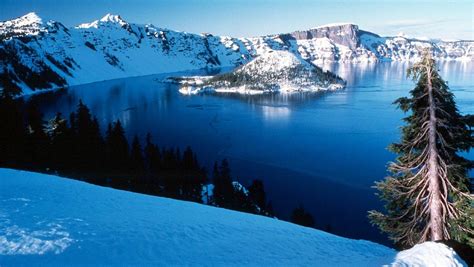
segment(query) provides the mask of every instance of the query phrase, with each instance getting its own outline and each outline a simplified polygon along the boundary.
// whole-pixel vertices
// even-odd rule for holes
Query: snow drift
[[[135,265],[202,265],[225,266],[248,265],[271,266],[379,266],[393,263],[393,266],[442,266],[464,266],[462,262],[451,249],[441,244],[427,243],[397,254],[395,250],[368,241],[347,239],[320,231],[265,217],[242,213],[193,203],[143,195],[96,186],[82,182],[54,176],[0,168],[0,266],[27,266],[49,265],[57,266],[80,265],[101,265],[112,266]]]

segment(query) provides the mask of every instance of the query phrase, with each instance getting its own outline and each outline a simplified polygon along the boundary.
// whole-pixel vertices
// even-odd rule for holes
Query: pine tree
[[[271,217],[275,216],[275,211],[274,213],[273,205],[271,201],[269,201],[266,207],[266,215]]]
[[[27,107],[26,115],[27,129],[27,136],[26,153],[28,156],[28,162],[31,163],[36,164],[42,167],[49,161],[49,157],[48,148],[49,140],[48,136],[46,132],[46,122],[43,118],[43,115],[39,109],[36,103],[30,103]]]
[[[106,135],[106,159],[107,167],[114,175],[118,175],[123,176],[124,172],[128,172],[129,168],[129,147],[121,122],[118,120],[112,124],[109,124]]]
[[[146,137],[146,144],[144,150],[145,162],[146,170],[148,174],[148,178],[149,182],[153,184],[154,187],[153,190],[158,193],[160,184],[159,177],[159,172],[161,168],[161,153],[159,148],[153,143],[151,139],[152,139],[151,134],[148,133]]]
[[[162,184],[163,192],[166,196],[174,198],[181,198],[180,185],[179,185],[182,179],[180,175],[179,169],[180,165],[178,152],[177,150],[171,148],[169,149],[163,149],[162,155],[163,155],[162,159],[161,172],[160,178]]]
[[[105,142],[101,132],[100,126],[97,118],[93,117],[91,122],[89,140],[90,148],[91,156],[90,154],[91,161],[91,165],[94,170],[101,170],[104,168],[105,158]]]
[[[183,160],[183,169],[187,171],[193,171],[197,169],[199,167],[195,165],[195,156],[191,148],[188,146],[184,152],[182,162]]]
[[[188,146],[183,154],[182,161],[182,172],[183,178],[181,182],[183,197],[188,200],[198,202],[202,202],[202,188],[204,184],[206,174],[204,170],[199,167],[199,163],[197,162],[197,158],[192,149]]]
[[[315,223],[313,218],[311,214],[307,212],[306,211],[302,205],[300,205],[300,206],[294,209],[291,216],[291,220],[293,223],[308,227],[314,227]]]
[[[113,132],[113,128],[112,123],[108,122],[107,129],[105,135],[105,166],[107,170],[113,169],[113,152],[111,147],[113,144],[113,136],[112,138]],[[73,128],[72,122],[71,124],[71,128]],[[72,115],[71,118],[72,120]]]
[[[133,141],[132,140],[132,145],[130,153],[130,169],[132,175],[133,175],[135,185],[137,186],[141,183],[143,183],[144,169],[145,171],[143,152],[139,140],[138,136],[135,135]]]
[[[76,167],[89,171],[98,168],[101,164],[99,155],[101,154],[102,138],[101,138],[99,126],[96,118],[92,118],[89,108],[80,100],[77,108],[75,120],[73,124],[75,127],[77,139],[77,145],[76,149],[77,155]]]
[[[405,112],[412,112],[409,116],[405,118],[406,125],[402,128],[402,139],[400,143],[391,145],[390,149],[399,155],[395,162],[391,163],[389,167],[391,175],[375,186],[380,192],[381,199],[386,202],[386,214],[375,211],[368,212],[370,219],[383,231],[389,234],[390,238],[399,246],[406,247],[429,240],[442,240],[454,238],[464,242],[468,239],[472,240],[473,229],[472,224],[472,198],[469,194],[468,187],[467,170],[472,167],[472,163],[459,155],[460,152],[469,150],[473,145],[472,131],[468,127],[464,118],[459,113],[455,104],[454,98],[447,85],[437,71],[436,65],[429,52],[425,52],[421,61],[408,70],[408,76],[417,82],[415,88],[410,92],[411,98],[399,98],[395,103]]]
[[[49,122],[49,133],[51,141],[52,164],[55,170],[63,170],[68,168],[71,166],[68,166],[70,159],[70,150],[74,143],[72,132],[67,123],[67,120],[62,117],[62,114],[58,112],[54,118]]]
[[[250,186],[248,187],[249,195],[250,199],[263,211],[265,210],[267,205],[266,200],[266,196],[263,183],[261,180],[254,180]]]
[[[27,155],[25,151],[26,146],[25,142],[26,138],[26,128],[24,124],[24,120],[21,108],[22,103],[21,100],[16,100],[9,94],[0,95],[0,164],[12,166],[18,165],[20,162],[24,162]]]
[[[213,177],[214,190],[213,191],[213,198],[214,202],[217,206],[224,207],[231,207],[233,203],[234,199],[234,187],[231,179],[230,172],[230,168],[227,160],[225,158],[221,164],[216,176]]]

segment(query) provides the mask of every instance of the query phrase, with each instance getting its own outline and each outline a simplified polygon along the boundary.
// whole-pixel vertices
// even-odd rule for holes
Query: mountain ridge
[[[25,16],[0,23],[0,90],[6,90],[18,95],[31,93],[36,90],[55,88],[117,78],[209,68],[237,67],[269,51],[286,50],[307,61],[317,65],[326,62],[414,61],[418,59],[425,48],[431,47],[436,58],[442,60],[474,60],[474,41],[437,42],[399,37],[383,37],[360,29],[357,25],[350,23],[325,25],[302,31],[247,38],[236,38],[205,33],[199,34],[180,32],[154,26],[150,24],[136,24],[128,22],[118,15],[108,14],[100,19],[73,27],[66,27],[59,22],[42,19],[34,13],[29,13]],[[22,20],[30,23],[22,24]]]

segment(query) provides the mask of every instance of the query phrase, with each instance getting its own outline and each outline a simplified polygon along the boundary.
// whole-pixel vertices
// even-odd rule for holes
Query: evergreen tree
[[[76,133],[77,131],[76,121],[76,117],[77,117],[75,112],[71,112],[69,116],[69,118],[70,128],[73,133]]]
[[[269,201],[266,207],[266,211],[267,215],[268,216],[272,217],[275,216],[275,211],[274,213],[273,205],[271,201]]]
[[[216,180],[217,180],[220,175],[219,170],[219,166],[217,161],[215,161],[213,167],[212,178],[213,176],[213,182],[214,184]]]
[[[214,176],[213,181],[214,185],[213,196],[214,203],[218,206],[223,207],[231,207],[233,202],[234,191],[234,187],[230,175],[230,168],[227,160],[225,158],[221,164],[219,170],[218,168],[217,176]]]
[[[164,149],[162,153],[163,155],[162,165],[161,172],[162,175],[160,176],[163,190],[163,192],[166,196],[176,198],[182,198],[182,192],[180,192],[181,188],[180,184],[182,181],[182,174],[180,168],[179,156],[177,153],[180,151],[173,149]]]
[[[112,123],[109,122],[107,126],[106,132],[105,135],[105,165],[107,170],[112,169],[114,164],[113,159],[112,151],[111,147],[113,140],[112,142],[113,136],[112,138],[113,132],[113,128]],[[73,128],[72,122],[71,124],[71,128]],[[72,118],[72,113],[71,116]]]
[[[106,160],[109,169],[116,174],[122,174],[128,171],[129,167],[129,146],[127,140],[125,136],[124,130],[119,120],[118,120],[112,124],[114,125],[109,125],[107,132],[106,140],[107,160]]]
[[[183,166],[184,170],[191,171],[193,171],[197,169],[198,167],[196,164],[195,160],[195,156],[191,148],[188,146],[184,152],[183,155]]]
[[[267,205],[266,200],[266,196],[263,183],[261,180],[253,180],[252,184],[248,187],[249,195],[250,199],[263,211],[265,210]]]
[[[196,156],[190,147],[188,146],[183,154],[182,161],[182,166],[184,174],[182,184],[182,191],[185,199],[197,202],[202,202],[202,190],[205,180],[205,171],[199,167]]]
[[[148,175],[149,182],[153,184],[154,187],[153,190],[158,193],[160,184],[159,177],[159,173],[161,166],[161,153],[159,148],[153,143],[151,139],[151,135],[148,133],[146,137],[146,144],[144,149],[145,161],[146,170]]]
[[[40,111],[36,103],[30,103],[27,107],[26,115],[27,127],[27,135],[26,154],[28,159],[27,162],[31,163],[36,164],[42,167],[48,162],[49,157],[48,148],[49,140],[48,136],[46,132],[46,123],[43,118],[43,115]]]
[[[383,181],[376,184],[382,200],[386,202],[386,214],[374,211],[369,212],[370,219],[383,231],[389,234],[390,238],[402,247],[407,247],[429,240],[455,239],[466,242],[472,242],[473,238],[472,218],[472,198],[469,194],[467,172],[472,166],[471,162],[460,156],[459,152],[470,150],[473,145],[472,133],[463,117],[458,112],[453,96],[446,83],[440,76],[437,70],[436,65],[429,52],[425,52],[421,61],[408,70],[408,76],[417,82],[415,88],[410,92],[411,98],[399,98],[395,103],[405,112],[412,112],[409,116],[405,118],[406,124],[402,129],[402,139],[400,143],[391,145],[390,149],[399,155],[395,162],[391,163],[389,167],[391,175]]]
[[[14,166],[25,160],[26,154],[25,150],[26,132],[23,115],[21,108],[22,102],[19,100],[14,100],[12,96],[8,94],[5,94],[0,97],[0,164],[5,165]]]
[[[49,131],[51,142],[51,152],[52,164],[55,170],[64,170],[72,167],[70,165],[70,150],[74,143],[72,132],[67,123],[67,120],[63,118],[61,113],[57,113],[55,117],[49,122]]]
[[[74,132],[76,137],[75,162],[77,168],[81,170],[85,170],[87,171],[99,169],[103,164],[103,159],[104,155],[103,142],[98,122],[96,118],[92,118],[89,108],[80,100],[77,108],[76,113],[71,114],[71,127]]]
[[[304,207],[301,204],[300,206],[294,209],[291,216],[291,220],[293,223],[308,227],[314,227],[315,223],[313,218],[311,214],[305,211]]]
[[[243,188],[236,188],[234,187],[232,194],[232,200],[231,205],[226,208],[228,208],[245,212],[257,214],[259,213],[254,203],[249,197],[246,192]]]
[[[89,138],[90,150],[91,154],[90,157],[91,161],[91,165],[94,170],[99,170],[103,169],[104,164],[105,160],[105,142],[103,138],[97,118],[93,117],[90,128],[89,133]]]
[[[77,108],[76,115],[77,113],[76,122],[78,135],[79,135],[81,140],[82,138],[86,139],[87,137],[90,133],[89,132],[91,128],[91,124],[92,120],[89,108],[85,105],[83,104],[82,100],[80,100]]]
[[[131,149],[130,154],[130,169],[131,173],[134,177],[134,181],[136,185],[143,183],[143,179],[145,168],[143,152],[139,140],[138,136],[135,135],[133,140]]]

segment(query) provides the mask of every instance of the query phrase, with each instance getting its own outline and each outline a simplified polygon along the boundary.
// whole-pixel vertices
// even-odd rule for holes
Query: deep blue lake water
[[[258,96],[212,95],[183,96],[179,94],[177,85],[160,83],[160,75],[122,79],[88,84],[34,96],[30,100],[39,101],[46,118],[50,118],[58,111],[67,114],[75,109],[78,102],[81,98],[99,119],[103,128],[112,120],[121,119],[129,136],[137,134],[143,137],[149,131],[160,146],[190,146],[197,152],[200,161],[210,168],[215,160],[229,159],[234,177],[245,184],[256,178],[264,180],[267,192],[279,217],[288,218],[292,209],[301,203],[314,216],[317,226],[347,237],[367,239],[388,244],[386,238],[370,225],[366,218],[367,210],[382,207],[371,186],[386,175],[386,164],[396,156],[385,149],[389,144],[398,140],[404,114],[391,103],[400,96],[407,96],[414,83],[405,76],[408,63],[386,63],[368,64],[336,64],[323,66],[346,78],[348,86],[342,91],[317,94],[270,95]],[[439,66],[442,75],[449,83],[462,113],[474,113],[474,62],[447,62]],[[468,157],[474,158],[473,152]]]

